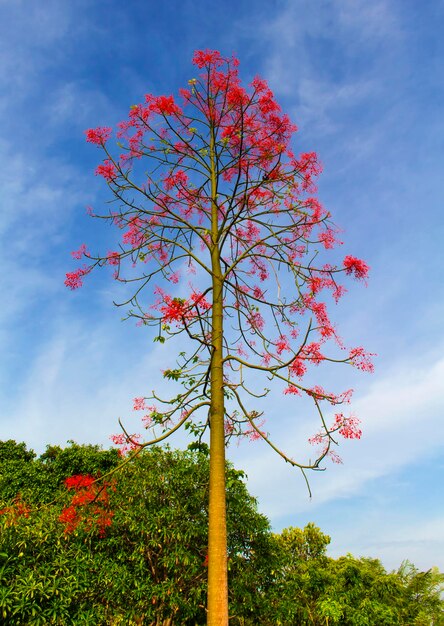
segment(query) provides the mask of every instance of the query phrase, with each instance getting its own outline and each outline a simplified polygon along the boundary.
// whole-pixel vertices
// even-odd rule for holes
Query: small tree
[[[183,425],[200,439],[208,428],[210,437],[209,542],[208,573],[208,625],[228,624],[225,487],[225,444],[230,437],[242,435],[264,440],[286,461],[302,470],[319,469],[322,459],[331,454],[335,431],[348,438],[360,437],[357,419],[338,412],[331,427],[324,419],[322,404],[338,405],[350,400],[350,391],[336,394],[302,383],[308,367],[325,361],[342,362],[367,371],[372,369],[368,354],[360,347],[335,355],[325,353],[327,342],[345,350],[329,318],[321,293],[330,290],[336,302],[346,290],[337,282],[341,272],[366,280],[368,265],[354,256],[346,256],[341,267],[319,261],[318,248],[329,250],[339,243],[330,215],[315,197],[315,179],[322,169],[314,152],[295,156],[289,143],[296,128],[281,110],[265,81],[256,77],[246,90],[240,83],[237,59],[223,58],[218,51],[197,51],[192,61],[201,73],[180,91],[181,104],[171,96],[145,95],[145,103],[132,106],[127,120],[118,124],[119,156],[109,146],[112,129],[102,127],[86,131],[87,141],[103,149],[106,158],[95,171],[106,180],[114,201],[113,210],[103,214],[91,213],[113,224],[123,233],[118,248],[104,255],[92,255],[83,244],[72,256],[88,260],[85,265],[67,275],[66,285],[75,290],[95,266],[111,265],[116,279],[132,289],[124,302],[131,317],[157,329],[156,342],[185,335],[192,348],[179,354],[178,361],[163,372],[165,377],[182,384],[182,388],[169,399],[152,396],[136,398],[134,408],[146,411],[143,420],[146,429],[161,428],[145,445],[161,441]],[[282,383],[285,395],[310,397],[321,423],[321,431],[310,440],[321,445],[317,460],[309,463],[297,462],[277,447],[263,429],[262,412],[249,406],[248,397],[262,398],[269,392],[262,378]],[[125,432],[115,440],[137,448],[139,440]],[[145,291],[151,282],[154,301],[146,300]]]

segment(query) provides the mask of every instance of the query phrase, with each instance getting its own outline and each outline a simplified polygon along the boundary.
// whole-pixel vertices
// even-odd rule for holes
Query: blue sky
[[[131,410],[133,398],[164,384],[158,370],[166,354],[145,330],[120,321],[122,313],[111,306],[117,289],[107,272],[97,273],[81,291],[69,292],[63,285],[65,273],[75,267],[69,253],[84,242],[104,241],[103,226],[85,215],[86,205],[100,206],[108,197],[105,186],[93,174],[99,153],[83,141],[85,128],[115,125],[145,93],[174,94],[193,74],[191,59],[194,49],[211,48],[240,57],[241,74],[246,81],[259,74],[268,81],[282,107],[298,125],[295,151],[317,151],[324,165],[318,194],[343,230],[346,252],[365,258],[372,268],[369,287],[353,286],[334,314],[342,334],[350,345],[362,345],[378,355],[373,376],[344,369],[331,375],[341,388],[355,387],[353,408],[363,421],[364,439],[340,446],[344,464],[310,477],[314,497],[309,501],[302,478],[260,444],[245,443],[230,448],[229,457],[249,474],[249,487],[276,530],[313,521],[332,536],[331,555],[349,553],[379,557],[389,569],[408,558],[422,568],[444,567],[443,444],[444,440],[443,233],[444,89],[442,80],[444,1],[418,2],[412,0],[234,1],[212,3],[202,0],[161,2],[48,0],[43,3],[0,0],[0,182],[1,292],[0,325],[0,438],[14,438],[41,452],[47,443],[96,442],[107,446],[121,416],[134,431],[138,420]],[[315,418],[288,406],[277,392],[266,404],[267,429],[288,451],[299,450],[317,426]],[[171,444],[185,446],[183,435]]]

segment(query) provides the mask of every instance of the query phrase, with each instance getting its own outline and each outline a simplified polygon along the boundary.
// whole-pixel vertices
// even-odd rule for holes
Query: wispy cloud
[[[365,490],[365,485],[374,480],[390,474],[402,467],[413,463],[437,451],[444,437],[444,391],[442,387],[444,376],[444,359],[438,358],[430,361],[424,360],[418,367],[410,367],[400,363],[369,387],[369,391],[353,403],[353,409],[363,420],[364,437],[360,442],[343,442],[338,450],[345,464],[337,467],[327,462],[327,472],[319,474],[309,474],[313,492],[313,501],[309,502],[302,479],[278,457],[262,445],[255,450],[252,443],[248,449],[243,444],[241,452],[231,452],[237,461],[242,460],[248,474],[251,489],[260,499],[275,521],[291,513],[295,515],[309,511],[328,502],[350,497]],[[302,435],[307,433],[307,419],[301,425],[291,428],[287,422],[283,433],[276,421],[276,429],[285,445],[285,450],[291,454],[294,449],[300,449]],[[278,397],[274,397],[275,414],[282,416]],[[288,490],[299,494],[290,505]],[[270,415],[270,431],[274,427]]]

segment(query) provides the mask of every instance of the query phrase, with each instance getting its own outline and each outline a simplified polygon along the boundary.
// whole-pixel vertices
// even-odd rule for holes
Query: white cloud
[[[442,572],[444,568],[444,517],[440,515],[431,517],[427,511],[418,511],[413,520],[404,518],[403,513],[399,514],[391,509],[374,507],[373,511],[366,511],[365,516],[358,512],[350,519],[334,524],[333,537],[330,554],[335,557],[351,552],[357,556],[367,556],[381,559],[385,567],[389,570],[397,569],[403,560],[407,559],[415,564],[421,570],[427,570],[433,566],[438,566]]]
[[[342,442],[338,450],[344,461],[343,465],[337,466],[327,463],[326,473],[310,473],[309,477],[313,492],[313,500],[309,502],[304,484],[298,473],[262,444],[255,449],[252,444],[242,446],[242,451],[232,451],[233,459],[247,470],[251,492],[259,497],[265,511],[276,521],[281,517],[305,513],[328,502],[332,502],[364,493],[368,482],[390,474],[435,452],[441,447],[444,436],[444,391],[442,385],[444,378],[444,359],[426,360],[416,367],[407,367],[400,363],[394,364],[392,372],[386,373],[374,382],[367,393],[355,401],[352,408],[362,418],[364,435],[362,441]],[[293,449],[301,449],[301,443],[306,441],[306,421],[292,429],[286,421],[284,433],[278,426],[283,413],[279,406],[279,399],[275,398],[274,412],[278,417],[274,425],[270,415],[270,430],[275,433],[275,437],[285,443],[285,451],[292,455]]]
[[[401,36],[399,26],[399,22],[395,13],[392,0],[375,0],[369,4],[366,0],[335,0],[334,3],[338,21],[343,28],[348,31],[349,35],[358,31],[360,39],[364,39],[371,40],[374,44],[378,41],[397,38]]]
[[[168,359],[168,350],[159,344],[154,344],[149,334],[142,329],[127,328],[127,333],[116,327],[117,321],[114,315],[103,316],[88,325],[73,317],[65,305],[64,310],[65,318],[61,317],[59,310],[54,323],[50,325],[49,338],[41,343],[35,357],[29,362],[22,379],[2,398],[2,437],[26,441],[29,446],[41,451],[47,443],[64,444],[69,438],[84,443],[98,442],[106,446],[110,445],[109,436],[119,431],[118,418],[134,432],[141,432],[140,414],[132,412],[132,399],[137,396],[149,395],[154,388],[161,396],[166,386],[160,371],[161,363]],[[185,439],[184,434],[172,441],[172,445],[181,445]]]

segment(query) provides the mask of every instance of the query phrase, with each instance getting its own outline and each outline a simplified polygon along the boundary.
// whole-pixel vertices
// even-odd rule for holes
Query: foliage
[[[338,624],[342,626],[409,625],[437,626],[444,623],[444,602],[442,596],[444,576],[435,568],[427,572],[420,572],[406,561],[397,572],[387,573],[379,559],[357,558],[350,554],[337,560],[326,556],[326,549],[331,539],[312,524],[308,524],[304,529],[290,528],[275,536],[279,548],[278,559],[279,567],[270,597],[270,611],[262,624],[288,626],[319,626]]]
[[[0,441],[0,494],[2,499],[7,500],[14,498],[18,494],[29,503],[38,503],[49,502],[53,500],[57,491],[67,476],[78,474],[91,474],[98,475],[106,473],[118,463],[120,458],[117,449],[101,450],[99,446],[89,445],[82,446],[70,441],[71,445],[63,449],[58,446],[48,446],[45,452],[38,458],[32,450],[27,450],[24,443],[17,443],[12,440]]]
[[[63,479],[80,469],[87,473],[115,466],[116,450],[102,451],[97,446],[82,446],[72,443],[67,449],[49,448],[51,461],[48,469],[48,451],[38,458],[34,455],[22,456],[22,484],[24,492],[31,493],[38,471],[43,470],[44,479],[37,483],[39,493],[46,494],[41,482],[48,482],[48,492],[52,489],[55,475],[59,482],[58,501],[37,508],[37,498],[21,515],[17,511],[17,502],[10,500],[8,487],[3,483],[0,493],[1,523],[0,553],[0,612],[5,623],[13,625],[72,624],[200,624],[205,621],[208,515],[208,456],[202,452],[182,452],[154,447],[123,468],[108,496],[113,513],[112,523],[102,538],[98,527],[80,523],[71,533],[59,520],[60,511],[69,504],[70,493],[63,485]],[[228,465],[227,479],[229,576],[232,581],[230,603],[234,624],[259,611],[266,599],[255,592],[258,584],[264,591],[270,583],[268,563],[272,557],[273,547],[268,520],[257,512],[255,500],[249,495],[242,480],[243,474]],[[10,459],[6,459],[0,466],[2,472],[7,470]],[[14,450],[14,442],[6,442],[9,450]],[[35,466],[35,472],[26,471],[29,464]]]
[[[71,492],[64,487],[64,479],[81,469],[85,476],[115,467],[118,460],[115,450],[102,450],[97,446],[81,446],[72,442],[67,448],[50,447],[39,458],[23,444],[0,442],[0,475],[4,476],[12,467],[24,493],[35,495],[30,501],[10,497],[10,485],[0,480],[0,623],[19,626],[58,625],[189,625],[205,623],[208,516],[208,455],[206,450],[181,452],[155,447],[143,453],[119,472],[109,497],[113,512],[112,523],[102,536],[98,527],[80,523],[71,533],[59,519],[60,511],[70,503]],[[437,626],[444,623],[443,575],[435,568],[423,573],[406,560],[396,572],[387,573],[378,559],[356,558],[352,554],[335,560],[326,555],[331,538],[310,522],[304,529],[289,528],[272,535],[267,519],[258,513],[255,500],[247,492],[241,472],[227,465],[228,537],[230,592],[230,624],[241,626],[343,625],[347,626],[382,625]],[[44,499],[54,487],[55,481],[58,485],[51,502]]]

